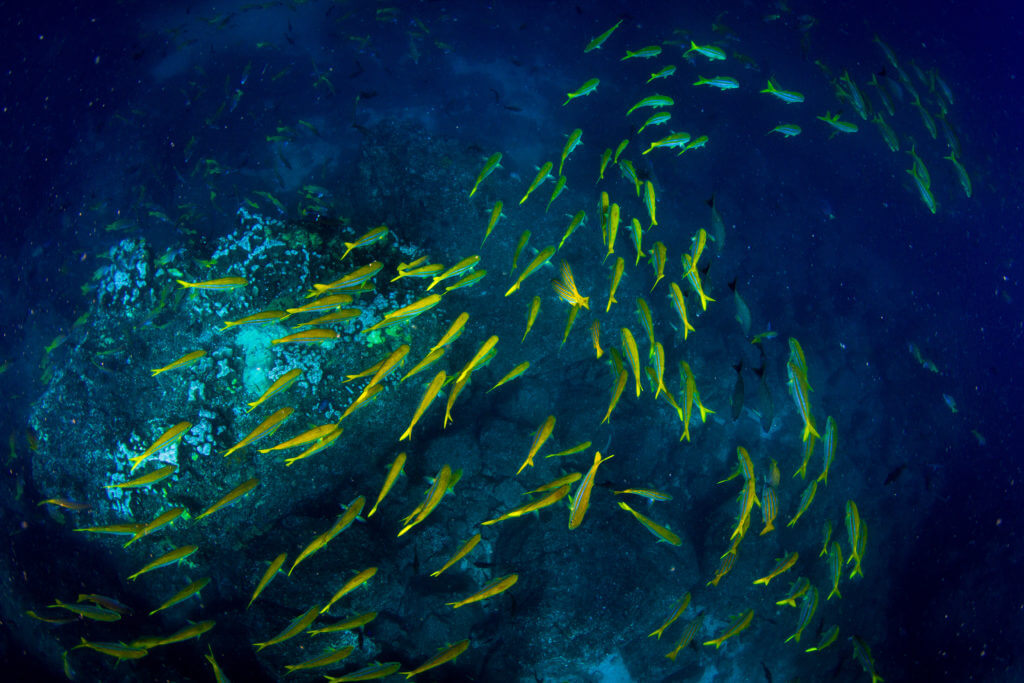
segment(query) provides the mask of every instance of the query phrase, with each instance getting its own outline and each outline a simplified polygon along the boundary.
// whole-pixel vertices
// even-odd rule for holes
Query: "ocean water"
[[[1015,6],[786,3],[654,4],[269,2],[5,6],[3,227],[0,378],[7,400],[0,431],[9,440],[0,495],[9,541],[2,556],[2,652],[11,680],[281,680],[292,666],[352,646],[346,658],[287,678],[341,677],[378,662],[432,681],[707,681],[872,680],[869,668],[887,680],[1020,681],[1020,565],[1021,245],[1020,20]],[[367,288],[316,312],[273,313],[324,300],[314,289],[374,263]],[[794,397],[801,385],[818,440],[802,477],[804,419]],[[464,312],[469,318],[437,362],[407,378]],[[320,451],[265,450],[321,425]],[[281,341],[303,323],[334,311],[314,343]],[[818,592],[818,603],[778,604],[801,576]],[[479,258],[439,283],[403,271],[438,263],[436,272]],[[183,434],[132,469],[137,457],[178,423]],[[274,381],[295,368],[302,377],[249,410]],[[165,467],[174,473],[149,486],[114,486]],[[372,612],[372,621],[355,628],[306,634]],[[476,533],[481,540],[439,576],[431,576]],[[225,455],[276,415],[281,427]],[[834,420],[834,457],[823,474],[827,418]],[[691,601],[659,639],[651,636],[689,593]],[[770,80],[803,99],[792,103],[762,92]],[[254,600],[258,582],[282,553],[284,565]],[[441,388],[402,441],[433,380]],[[550,505],[491,524],[507,512],[541,499]],[[675,284],[686,304],[688,335],[670,294]],[[692,147],[650,146],[684,131]],[[695,85],[699,78],[730,77],[737,88]],[[570,275],[586,308],[563,300]],[[176,548],[184,558],[138,573]],[[630,108],[653,94],[672,99],[655,107]],[[856,132],[839,132],[821,118],[834,114]],[[836,626],[839,635],[820,651],[806,652]],[[403,471],[378,502],[393,462]],[[264,324],[224,325],[266,311]],[[590,94],[568,97],[592,78],[600,81]],[[153,374],[196,350],[198,360]],[[423,313],[385,317],[419,301]],[[800,126],[794,137],[771,131],[782,123]],[[844,563],[837,585],[828,551]],[[455,607],[492,585],[496,594]],[[668,657],[689,627],[693,640]],[[220,287],[182,287],[227,277]],[[584,48],[616,25],[597,50]],[[535,296],[541,308],[525,335]],[[623,273],[609,304],[618,259]],[[462,275],[486,274],[449,290]]]

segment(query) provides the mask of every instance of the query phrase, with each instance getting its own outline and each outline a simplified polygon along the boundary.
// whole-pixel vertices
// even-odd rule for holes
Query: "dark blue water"
[[[240,206],[330,239],[339,220],[352,225],[346,240],[380,223],[445,264],[480,253],[487,283],[445,296],[434,339],[462,309],[475,320],[447,370],[455,373],[489,334],[517,341],[532,294],[545,296],[542,320],[521,352],[499,350],[487,384],[525,358],[542,370],[516,399],[474,392],[455,422],[466,442],[430,426],[409,449],[434,456],[414,466],[395,508],[412,510],[424,479],[448,461],[467,472],[429,544],[392,546],[393,529],[360,524],[368,547],[391,559],[361,607],[390,615],[366,628],[348,671],[380,658],[414,668],[445,644],[470,637],[472,648],[434,680],[590,679],[604,658],[617,653],[634,680],[869,679],[852,657],[851,634],[864,637],[885,680],[1019,680],[1021,485],[1017,408],[1022,404],[1021,107],[1019,9],[1009,6],[806,3],[785,9],[725,4],[712,10],[562,3],[311,3],[133,6],[4,5],[3,135],[0,378],[8,402],[0,433],[11,438],[2,510],[12,537],[5,562],[4,658],[49,679],[62,677],[60,653],[81,640],[124,641],[215,617],[223,624],[201,639],[154,649],[145,659],[123,663],[80,649],[68,655],[81,680],[209,680],[208,645],[231,680],[272,680],[322,646],[255,654],[250,643],[274,634],[320,597],[311,578],[270,606],[243,609],[258,575],[277,552],[296,553],[356,495],[373,498],[422,389],[405,389],[359,438],[390,442],[315,505],[289,509],[281,487],[272,512],[232,512],[216,533],[271,520],[242,547],[203,559],[216,582],[177,614],[141,617],[187,582],[183,573],[139,587],[124,578],[144,557],[68,529],[113,521],[101,511],[55,514],[35,502],[53,497],[108,499],[76,487],[81,466],[60,458],[128,438],[68,428],[85,416],[55,412],[44,396],[56,388],[148,444],[167,425],[118,404],[153,357],[148,345],[177,334],[182,353],[197,347],[208,322],[173,299],[173,312],[111,330],[90,277],[111,262],[102,255],[125,239],[144,240],[154,256],[179,249],[187,276],[207,275],[192,259],[207,259],[239,225]],[[601,153],[629,136],[627,156],[658,189],[658,223],[643,244],[663,241],[670,256],[669,279],[681,279],[679,259],[698,227],[709,228],[712,195],[726,225],[726,244],[707,246],[705,283],[717,302],[696,320],[696,338],[684,343],[671,326],[665,281],[650,294],[651,266],[636,268],[625,228],[615,249],[628,261],[623,296],[601,324],[604,346],[619,346],[618,327],[630,325],[645,357],[647,339],[632,310],[636,295],[651,301],[669,360],[665,383],[682,400],[677,361],[689,360],[706,403],[718,412],[687,450],[680,450],[674,412],[626,390],[616,426],[595,428],[608,403],[609,375],[590,350],[587,327],[604,312],[611,259],[604,263],[595,207],[601,189],[648,225],[643,205],[613,167],[596,183]],[[621,455],[600,470],[593,536],[565,535],[561,508],[538,519],[561,533],[543,536],[527,525],[492,536],[489,556],[440,592],[421,577],[471,535],[474,522],[511,506],[527,488],[510,488],[532,432],[550,412],[558,415],[557,451],[586,439]],[[786,338],[794,336],[807,352],[819,428],[831,413],[841,427],[837,460],[804,528],[783,541],[750,533],[733,575],[707,588],[733,525],[735,490],[714,484],[729,473],[737,444],[752,450],[759,475],[774,457],[782,469],[781,535],[806,483],[790,479],[799,452],[799,421],[785,386]],[[955,94],[948,115],[974,188],[968,199],[956,179],[941,128],[933,141],[905,88],[890,118],[902,151],[890,152],[873,123],[836,98],[831,80],[847,69],[878,111],[884,111],[868,79],[888,66],[874,34],[891,46],[934,114],[939,101],[908,65],[938,72]],[[582,207],[589,218],[562,253],[593,302],[558,353],[567,306],[551,296],[544,269],[508,304],[509,259],[521,231],[529,229],[534,250],[558,241],[569,216]],[[823,599],[802,644],[837,622],[840,640],[820,654],[784,642],[797,618],[751,583],[788,550],[798,550]],[[854,498],[870,530],[864,580],[844,581],[842,601],[828,600],[827,562],[817,558],[822,520],[830,518],[847,554],[841,510]],[[662,657],[672,644],[645,638],[687,589],[695,600],[681,624],[701,612],[714,621],[696,640],[713,639],[733,615],[755,607],[755,625],[722,648],[688,648],[674,664]],[[114,626],[91,621],[50,627],[23,614],[84,592],[126,597],[137,614]],[[673,488],[674,507],[633,507],[688,537],[676,555],[621,519],[609,491],[626,487]],[[584,139],[566,163],[567,190],[545,214],[551,182],[520,207],[517,202],[543,161],[558,161],[565,138],[576,127]],[[519,586],[455,619],[437,607],[513,570]],[[210,485],[176,501],[196,513],[237,482],[218,462],[189,475]],[[738,330],[728,283],[734,279],[754,319],[750,333],[779,330],[762,357]],[[623,116],[632,103],[656,91],[674,97],[670,124],[634,134],[651,109]],[[43,414],[82,441],[31,449],[26,429]],[[930,171],[938,212],[929,213],[906,172],[912,143]],[[778,416],[772,434],[760,433],[756,368],[764,361]],[[669,150],[641,151],[664,133],[684,130],[710,141],[678,158]],[[735,364],[743,359],[747,410],[736,424],[729,417]],[[464,197],[487,155],[502,151],[502,165],[472,200]],[[679,41],[722,45],[728,60],[683,59]],[[350,399],[322,383],[309,426]],[[758,92],[770,76],[807,99],[790,106]],[[368,551],[322,579],[330,588],[377,558]],[[490,207],[501,198],[507,215],[483,249],[479,245]],[[736,77],[736,92],[693,87],[697,75]],[[857,134],[829,137],[826,109],[859,126]],[[134,341],[110,358],[90,345],[119,333]],[[664,51],[657,59],[620,61],[624,51],[658,43]],[[583,54],[584,44],[620,19],[622,23],[602,49]],[[274,477],[296,486],[327,476],[279,469]],[[205,404],[224,423],[234,420],[224,396],[211,395]],[[596,76],[598,91],[562,106],[566,93]],[[335,260],[295,290],[345,274]],[[787,139],[766,132],[783,120],[800,124],[802,135]],[[220,451],[252,428],[247,423],[217,437]],[[645,86],[649,73],[675,63],[676,75]],[[329,189],[321,204],[301,194],[305,184]],[[913,342],[940,372],[929,372],[907,349]],[[592,448],[564,468],[587,470]],[[95,489],[108,483],[109,466],[96,468]],[[416,363],[434,341],[422,341],[409,358]],[[777,579],[780,596],[796,573]]]

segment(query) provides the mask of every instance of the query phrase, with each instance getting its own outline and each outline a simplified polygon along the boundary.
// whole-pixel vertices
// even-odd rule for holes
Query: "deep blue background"
[[[787,75],[785,85],[836,108],[813,58],[866,75],[884,64],[870,37],[880,33],[898,54],[937,67],[956,92],[955,118],[974,183],[974,199],[966,200],[936,152],[929,159],[933,176],[944,176],[939,215],[929,216],[906,186],[904,154],[895,163],[868,123],[856,141],[827,139],[807,120],[800,139],[764,141],[760,130],[775,123],[752,94],[736,93],[734,115],[702,119],[716,146],[674,182],[691,207],[714,192],[727,199],[745,252],[728,266],[744,274],[761,309],[771,311],[774,298],[791,300],[800,311],[834,317],[821,333],[867,335],[881,380],[891,387],[891,403],[870,408],[876,419],[893,421],[914,466],[945,471],[944,501],[905,542],[911,562],[890,569],[896,600],[884,610],[901,640],[873,645],[880,662],[903,660],[899,668],[956,679],[992,680],[1014,665],[1022,621],[1020,411],[1023,403],[1021,186],[1024,100],[1019,9],[1012,3],[792,3],[793,13],[816,16],[809,61],[802,59],[792,27],[759,21],[760,13],[737,6],[721,18],[743,39],[733,47],[758,59],[764,71]],[[237,79],[255,39],[276,40],[286,47],[268,57],[269,72],[292,64],[302,86],[284,79],[241,101],[239,119],[199,134],[212,156],[242,164],[248,145],[289,108],[288,96],[307,96],[312,66],[335,69],[331,80],[345,93],[295,109],[329,116],[354,92],[376,91],[372,106],[382,113],[416,107],[434,134],[456,136],[484,149],[505,149],[509,172],[531,175],[536,143],[555,149],[581,114],[537,105],[563,97],[565,82],[582,82],[581,36],[594,36],[620,17],[628,18],[615,49],[666,39],[663,26],[684,27],[707,37],[711,13],[605,2],[600,4],[544,3],[413,3],[399,6],[426,18],[447,17],[443,39],[457,48],[451,56],[432,51],[415,70],[398,58],[408,47],[373,21],[338,28],[326,3],[320,20],[262,26],[253,14],[216,29],[205,28],[195,17],[230,12],[185,3],[156,12],[139,6],[0,3],[4,57],[0,111],[2,136],[0,290],[0,359],[13,362],[0,379],[9,407],[0,434],[23,430],[27,406],[39,390],[37,370],[43,347],[85,309],[79,286],[95,268],[94,256],[120,237],[105,232],[90,207],[126,198],[125,186],[142,181],[161,202],[192,201],[206,192],[182,182],[180,151],[223,92],[225,79]],[[896,374],[910,339],[928,348],[944,374]],[[956,396],[965,438],[937,441],[935,422],[949,419],[939,394]],[[620,112],[587,108],[588,125],[628,131]],[[197,64],[203,67],[208,87],[192,101],[182,90]],[[376,46],[370,54],[353,54],[345,36],[373,32]],[[181,50],[159,29],[182,24],[195,42]],[[157,224],[144,229],[156,243],[172,244],[178,237]],[[485,78],[465,64],[512,60]],[[493,105],[493,90],[527,116],[515,118]],[[600,148],[577,151],[595,167]],[[966,434],[969,428],[986,435],[984,448]],[[166,75],[180,59],[188,62],[179,75]],[[763,77],[747,72],[736,75],[755,84]],[[363,75],[346,79],[358,60]],[[135,118],[126,130],[114,116]],[[823,205],[838,217],[825,221]],[[928,395],[927,411],[915,399]]]

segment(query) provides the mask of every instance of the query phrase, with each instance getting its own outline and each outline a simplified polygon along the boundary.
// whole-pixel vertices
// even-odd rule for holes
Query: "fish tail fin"
[[[179,279],[175,281],[183,288],[186,289],[194,287],[194,285],[193,284]]]

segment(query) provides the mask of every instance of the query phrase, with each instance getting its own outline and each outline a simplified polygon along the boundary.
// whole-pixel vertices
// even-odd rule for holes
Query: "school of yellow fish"
[[[517,203],[524,206],[558,170],[548,209],[567,187],[567,170],[581,187],[604,182],[594,207],[579,208],[563,231],[534,230],[545,244],[529,257],[530,230],[523,233],[512,255],[505,296],[491,295],[486,305],[526,319],[521,338],[488,336],[466,346],[466,364],[446,365],[446,355],[465,330],[471,314],[460,313],[431,348],[400,344],[348,380],[366,380],[339,420],[295,433],[273,446],[267,439],[295,417],[287,396],[303,371],[293,367],[247,405],[247,412],[260,411],[261,421],[222,455],[259,447],[259,454],[289,451],[283,466],[301,468],[302,459],[330,457],[329,448],[343,443],[344,422],[387,390],[399,390],[383,381],[410,361],[401,383],[436,367],[435,374],[420,376],[405,430],[379,438],[414,443],[418,425],[429,420],[448,428],[460,394],[489,362],[508,369],[486,394],[530,379],[530,363],[516,357],[552,292],[566,318],[559,349],[567,344],[578,316],[588,317],[594,361],[609,367],[607,411],[591,417],[594,441],[600,441],[621,400],[663,400],[683,442],[716,411],[703,403],[694,371],[676,349],[700,330],[699,317],[717,302],[707,281],[707,265],[726,245],[726,225],[714,204],[708,217],[710,230],[697,229],[686,252],[672,255],[658,234],[672,219],[657,214],[659,188],[656,177],[642,178],[625,152],[630,149],[653,158],[673,149],[677,156],[714,144],[706,137],[677,132],[655,139],[640,134],[671,119],[672,97],[652,92],[622,112],[656,109],[634,136],[604,150],[599,169],[578,169],[570,156],[587,134],[579,128],[569,132],[557,163],[545,160]],[[507,472],[532,496],[523,506],[493,510],[470,539],[450,538],[451,556],[431,576],[439,576],[469,557],[494,524],[566,524],[570,531],[583,526],[590,505],[616,506],[660,541],[679,547],[683,541],[664,521],[682,513],[656,507],[673,496],[632,481],[610,495],[596,485],[600,478],[622,483],[630,480],[629,453],[601,453],[587,441],[547,455],[544,446],[556,436],[560,407],[538,424],[531,441],[524,439],[522,465]],[[763,462],[736,443],[736,469],[722,472],[722,486],[739,485],[732,533],[722,537],[721,564],[696,591],[713,592],[741,560],[741,547],[771,533],[784,534],[810,512],[819,487],[827,486],[836,458],[839,427],[833,416],[821,421],[814,399],[813,374],[798,340],[788,338],[787,387],[800,422],[785,425],[800,432],[803,450],[791,463]],[[295,316],[303,322],[271,344],[323,344],[325,354],[339,335],[334,326],[352,324],[360,312],[357,302],[380,278],[429,280],[418,300],[388,312],[363,333],[407,324],[446,301],[468,296],[467,289],[503,267],[470,253],[447,266],[424,257],[387,272],[367,255],[388,247],[392,231],[381,225],[353,238],[339,257],[339,279],[296,293],[294,308],[247,312],[239,319],[221,322],[224,334],[245,326],[278,324]],[[820,550],[788,551],[753,584],[775,592],[781,575],[797,576],[774,604],[795,608],[791,632],[780,634],[779,643],[799,641],[819,610],[819,577],[826,576],[827,601],[841,598],[841,585],[861,575],[867,548],[867,526],[853,500],[846,501],[842,538],[832,538],[837,523],[823,514]],[[414,451],[398,452],[378,481],[366,481],[328,530],[272,558],[263,574],[253,577],[252,605],[281,572],[288,575],[358,520],[372,517],[382,506],[411,507],[416,501],[386,499]],[[376,611],[325,622],[323,617],[348,594],[371,583],[377,566],[362,569],[316,604],[305,606],[277,633],[251,645],[259,652],[298,636],[358,630],[374,620]],[[184,518],[198,520],[259,495],[259,478],[249,478],[200,511],[174,507],[149,520],[134,520],[80,531],[127,536],[126,549]],[[664,657],[675,662],[693,641],[718,648],[758,622],[753,608],[738,606],[740,613],[726,626],[704,634],[708,613],[697,614],[678,630]],[[202,636],[216,625],[212,618],[163,636],[130,635],[123,643],[83,640],[72,649],[88,648],[117,660],[142,659],[151,649]],[[455,462],[442,466],[421,499],[392,531],[397,537],[416,532],[452,495],[462,473]],[[328,679],[332,681],[370,680],[400,673],[409,678],[452,661],[474,645],[464,634],[451,633],[452,644],[406,672],[398,662],[372,663]],[[573,269],[583,273],[583,264],[556,258],[568,240],[590,221],[601,229],[578,236],[592,256],[585,270],[607,272],[607,289],[582,292]],[[129,611],[120,601],[99,595],[81,595],[76,603],[57,599],[51,607],[85,619],[114,622]],[[475,592],[441,602],[454,609],[492,599],[530,580],[529,566],[493,579]],[[130,460],[132,472],[180,441],[193,425],[183,420],[154,435],[151,446]],[[238,275],[194,282],[179,279],[180,286],[206,296],[226,297],[251,282]],[[151,558],[127,579],[180,564],[202,547],[198,534],[194,544],[180,545]],[[654,598],[671,607],[651,635],[660,640],[702,594]],[[488,158],[467,191],[468,201],[480,201],[503,158],[498,151]],[[287,672],[338,665],[354,652],[348,645],[287,666]],[[841,95],[866,120],[870,112],[866,98],[846,72],[835,83]],[[167,464],[110,487],[144,489],[173,476],[176,467]],[[215,349],[182,349],[182,356],[151,373],[183,373]],[[485,243],[514,202],[492,197],[482,209],[489,217],[482,234]],[[149,612],[154,615],[199,594],[211,579],[205,576],[185,586]],[[935,211],[926,169],[911,146],[913,182],[929,209]],[[690,41],[680,48],[710,64],[729,63],[723,49]],[[950,89],[935,72],[919,74],[941,106],[953,103]],[[904,88],[912,93],[926,123],[929,119],[921,98],[887,46],[878,40]],[[547,482],[535,479],[541,461],[574,462],[569,473]],[[854,655],[874,680],[880,680],[868,644],[852,635]],[[694,84],[727,90],[740,87],[735,77],[694,75]],[[616,299],[622,278],[643,284],[651,298]],[[611,323],[615,304],[635,307],[639,328]],[[959,162],[955,136],[940,115],[964,191],[970,196],[970,181]],[[568,93],[563,107],[598,91],[601,79],[594,77]],[[820,652],[838,640],[839,626],[824,628],[806,653]],[[666,44],[629,49],[622,60],[659,58]],[[804,101],[799,92],[780,90],[773,79],[764,92],[793,105]],[[829,113],[818,117],[839,133],[853,133],[857,127]],[[604,48],[622,21],[587,43],[584,53]],[[648,84],[682,76],[672,64],[651,72]],[[878,112],[873,119],[894,151],[899,145]],[[631,253],[625,258],[618,237],[622,225],[628,230]],[[535,275],[558,260],[550,286]],[[782,124],[773,131],[790,137],[801,132],[796,124]],[[762,530],[748,539],[756,508],[760,509]],[[650,518],[628,502],[639,498],[655,511]],[[211,652],[207,657],[217,680],[227,680]],[[55,497],[44,502],[75,510],[75,502]],[[35,618],[60,624],[68,618],[32,612]],[[657,338],[666,331],[665,317],[674,321],[674,339]],[[604,176],[613,167],[620,169],[625,185]],[[766,344],[775,333],[761,333],[751,343]],[[820,440],[820,467],[809,464]],[[646,632],[648,624],[622,625]],[[362,518],[370,495],[375,500]]]

